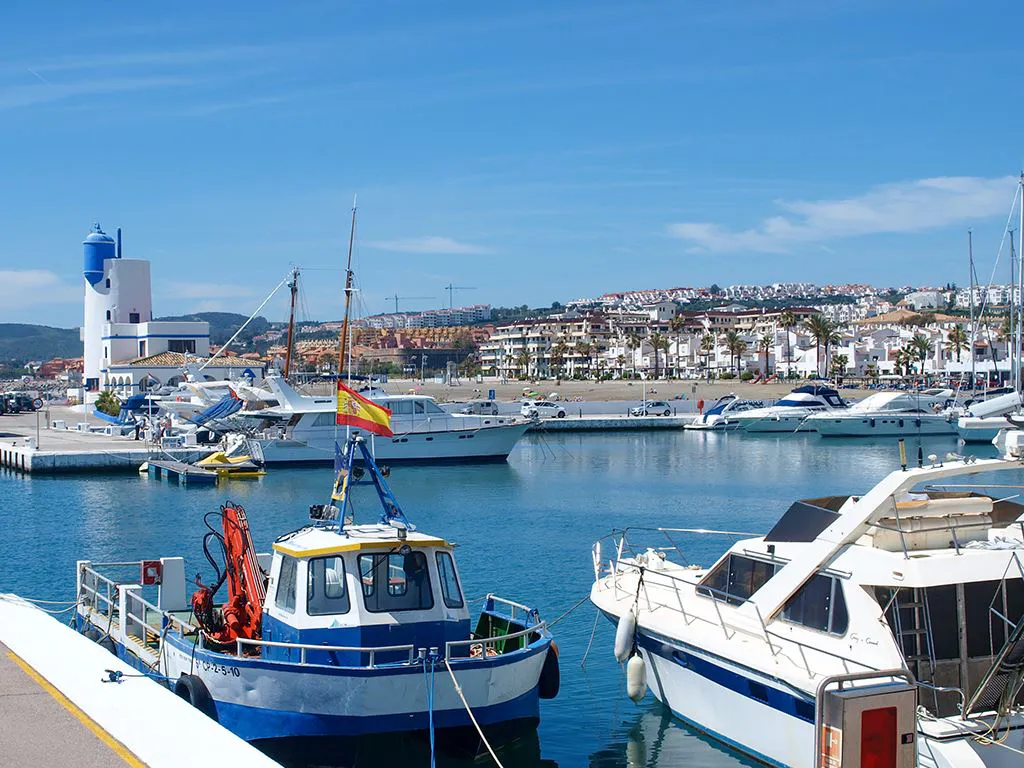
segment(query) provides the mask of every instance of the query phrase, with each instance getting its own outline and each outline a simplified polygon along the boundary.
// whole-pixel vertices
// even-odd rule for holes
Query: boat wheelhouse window
[[[426,413],[431,414],[441,414],[445,415],[448,413],[434,402],[430,400],[423,401],[423,402]]]
[[[424,414],[425,410],[423,401],[416,400],[418,401],[413,401],[414,409],[414,414]]]
[[[991,656],[998,652],[1006,642],[1008,630],[1024,616],[1024,584],[1018,578],[1008,578],[1004,581],[989,581],[964,584],[965,611],[968,659]],[[1010,625],[994,612],[999,613],[1010,621]]]
[[[344,614],[350,610],[350,603],[346,585],[344,561],[340,556],[310,559],[308,566],[307,595],[307,613],[312,616]]]
[[[276,605],[283,610],[294,613],[296,601],[297,559],[287,556],[283,556],[281,561],[275,598]]]
[[[364,600],[367,610],[373,612],[394,612],[410,610],[425,610],[433,607],[433,598],[426,556],[421,552],[410,552],[406,554],[394,553],[384,553],[360,555],[358,559]]]
[[[412,401],[406,400],[394,400],[386,403],[385,406],[391,410],[393,416],[410,415],[413,413],[413,405]]]
[[[840,580],[824,574],[815,574],[784,605],[782,615],[783,620],[820,631],[838,635],[844,635],[848,628],[848,614]]]
[[[449,552],[436,552],[436,559],[444,604],[449,608],[462,608],[464,603],[453,560]]]
[[[777,564],[748,557],[731,554],[714,568],[703,580],[697,588],[698,593],[716,599],[723,599],[734,605],[740,604],[749,598],[774,575],[777,569]]]

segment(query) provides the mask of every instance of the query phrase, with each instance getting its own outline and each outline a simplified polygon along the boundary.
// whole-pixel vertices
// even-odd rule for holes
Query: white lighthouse
[[[244,360],[230,355],[220,355],[211,366],[207,359],[210,354],[209,323],[200,321],[153,321],[150,261],[122,258],[120,229],[115,241],[96,224],[84,240],[84,321],[81,333],[84,349],[84,383],[87,402],[95,400],[101,390],[110,389],[122,398],[169,384],[176,384],[184,378],[184,367],[192,362],[203,367],[203,377],[210,379],[236,377],[240,375],[262,376],[263,366],[259,361]]]

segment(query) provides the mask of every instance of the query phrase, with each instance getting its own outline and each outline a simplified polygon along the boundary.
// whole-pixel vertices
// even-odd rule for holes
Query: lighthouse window
[[[358,560],[363,594],[367,610],[373,612],[391,612],[429,609],[433,607],[433,599],[426,557],[422,552],[410,552],[406,554],[396,553],[385,553],[360,555]]]
[[[283,610],[294,613],[296,601],[296,590],[297,562],[295,558],[284,556],[281,561],[275,598],[277,606]]]
[[[461,608],[464,604],[453,560],[449,552],[437,552],[436,557],[444,604],[449,608]]]
[[[346,585],[344,562],[341,557],[314,558],[309,561],[307,591],[307,611],[309,615],[324,615],[343,614],[349,612],[350,604]]]

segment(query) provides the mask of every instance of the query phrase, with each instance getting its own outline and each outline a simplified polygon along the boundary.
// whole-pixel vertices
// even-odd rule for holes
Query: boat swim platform
[[[693,423],[696,418],[695,414],[660,416],[603,415],[574,415],[568,412],[565,418],[546,418],[531,426],[528,432],[599,431],[669,429],[681,429],[687,424]],[[567,409],[571,408],[571,404],[567,404]]]
[[[0,594],[0,745],[0,765],[37,766],[44,768],[83,764],[99,768],[133,766],[178,768],[184,761],[182,745],[187,744],[187,754],[202,755],[203,764],[271,768],[279,765],[154,680],[143,676],[108,651],[34,605],[9,594]],[[120,683],[103,682],[108,670],[124,672]]]

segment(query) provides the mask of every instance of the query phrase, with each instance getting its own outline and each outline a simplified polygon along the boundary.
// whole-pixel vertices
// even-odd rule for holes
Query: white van
[[[492,400],[476,400],[468,402],[460,411],[461,413],[471,415],[498,416],[499,410],[496,401]]]

